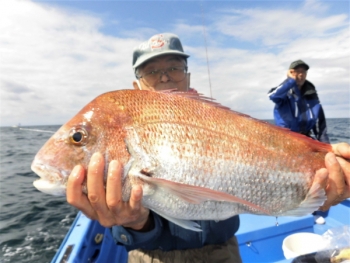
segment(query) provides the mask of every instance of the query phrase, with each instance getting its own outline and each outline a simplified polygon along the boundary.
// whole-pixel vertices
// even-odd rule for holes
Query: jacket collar
[[[307,80],[306,80],[301,89],[301,93],[304,97],[304,95],[308,95],[315,94],[316,92],[316,90],[313,84]]]

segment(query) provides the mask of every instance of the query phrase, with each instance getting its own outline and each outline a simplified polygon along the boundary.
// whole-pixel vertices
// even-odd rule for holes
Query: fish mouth
[[[40,178],[32,183],[40,191],[49,194],[59,196],[65,195],[66,191],[66,184],[68,172],[66,171],[60,170],[36,160],[34,160],[31,166],[32,171],[36,173]]]

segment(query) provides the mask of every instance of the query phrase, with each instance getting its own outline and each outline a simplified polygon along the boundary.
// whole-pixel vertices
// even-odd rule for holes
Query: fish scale
[[[312,212],[322,205],[325,199],[324,190],[311,185],[316,170],[324,167],[324,155],[331,150],[331,146],[230,110],[195,93],[154,92],[148,91],[124,90],[102,94],[83,108],[79,113],[59,129],[37,154],[31,168],[42,178],[35,185],[44,192],[53,193],[54,177],[49,173],[52,168],[68,174],[77,163],[87,167],[92,153],[98,151],[104,154],[107,163],[115,158],[124,164],[123,199],[128,201],[132,184],[141,184],[144,189],[143,205],[170,220],[186,228],[196,230],[185,220],[221,220],[240,213],[247,213],[277,215],[302,215]],[[72,142],[71,132],[78,130],[87,135],[81,142]],[[66,182],[67,178],[62,172],[61,181]],[[58,192],[60,194],[65,194],[63,185]],[[74,153],[79,150],[79,159]],[[52,190],[46,190],[47,185]]]

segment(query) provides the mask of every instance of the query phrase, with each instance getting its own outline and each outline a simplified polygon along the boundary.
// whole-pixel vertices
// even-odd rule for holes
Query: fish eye
[[[70,137],[70,142],[78,146],[85,145],[85,144],[87,140],[88,134],[86,130],[82,128],[72,128],[70,132],[69,139]]]
[[[72,137],[73,141],[78,143],[79,141],[80,143],[83,137],[83,134],[81,132],[77,132],[75,133],[74,133]]]

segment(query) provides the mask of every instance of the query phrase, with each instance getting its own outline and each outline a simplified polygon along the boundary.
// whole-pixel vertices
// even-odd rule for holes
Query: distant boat
[[[19,124],[17,125],[12,126],[13,128],[17,128],[21,127],[21,123],[17,123]]]

